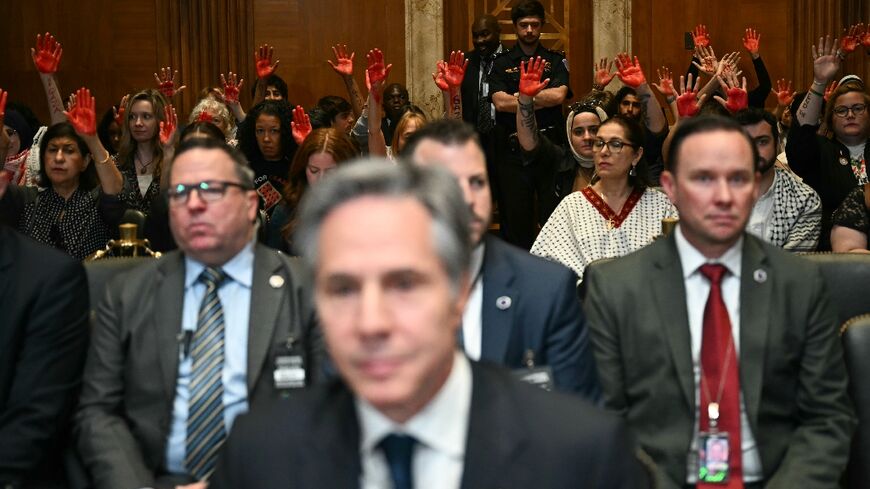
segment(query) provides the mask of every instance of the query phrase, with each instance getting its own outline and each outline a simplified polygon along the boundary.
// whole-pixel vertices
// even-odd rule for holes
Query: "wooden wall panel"
[[[567,56],[571,73],[571,87],[575,95],[575,99],[591,89],[592,46],[592,27],[591,18],[592,0],[542,0],[548,15],[548,21],[542,33],[542,42],[546,47],[565,51]],[[473,49],[470,32],[470,26],[475,17],[483,13],[489,13],[498,17],[502,30],[501,38],[506,47],[512,46],[516,38],[510,16],[510,11],[516,0],[444,0],[444,48],[445,56],[452,50],[458,49],[469,50]]]
[[[66,96],[79,86],[87,85],[96,96],[98,112],[118,102],[122,94],[146,84],[153,84],[152,74],[157,63],[156,9],[153,0],[133,0],[122,2],[106,0],[84,0],[80,2],[68,2],[60,0],[41,0],[37,2],[0,2],[0,19],[4,19],[4,27],[0,32],[0,59],[4,60],[0,72],[0,87],[9,90],[11,99],[23,102],[30,106],[45,124],[49,121],[48,109],[38,75],[31,61],[30,48],[35,45],[36,34],[50,31],[62,43],[64,51],[58,75],[62,96]]]
[[[393,65],[388,82],[405,83],[404,18],[404,0],[388,0],[357,2],[342,0],[253,0],[255,46],[266,42],[275,46],[277,58],[281,60],[277,73],[288,82],[291,102],[309,107],[320,97],[331,94],[347,97],[344,85],[325,60],[333,57],[331,46],[337,43],[347,44],[355,53],[355,76],[365,95],[365,54],[370,48],[378,47],[384,52],[385,60]]]

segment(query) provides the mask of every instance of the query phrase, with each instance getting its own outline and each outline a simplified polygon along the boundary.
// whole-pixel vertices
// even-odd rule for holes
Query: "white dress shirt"
[[[470,275],[474,281],[469,296],[463,315],[462,327],[461,331],[463,342],[463,348],[467,356],[473,360],[480,360],[482,352],[482,315],[483,293],[483,279],[481,270],[484,256],[484,244],[482,240],[479,245],[473,250],[471,258]]]
[[[385,436],[395,433],[408,435],[417,439],[412,460],[412,468],[414,487],[421,488],[459,489],[462,478],[471,401],[472,379],[469,360],[462,353],[456,352],[450,374],[439,392],[423,409],[404,424],[396,424],[364,400],[357,397],[355,403],[361,431],[360,448],[362,471],[360,482],[360,489],[381,489],[393,487],[385,455],[377,446]]]
[[[687,458],[687,482],[694,485],[697,481],[698,469],[698,442],[700,391],[700,358],[703,329],[703,317],[711,286],[709,282],[700,272],[699,267],[708,263],[718,263],[724,265],[729,272],[722,277],[721,290],[731,323],[732,335],[738,360],[740,348],[740,286],[743,237],[716,260],[708,259],[687,241],[678,224],[675,239],[682,266],[685,287],[688,318],[690,331],[695,388],[695,402],[696,408],[692,442]],[[743,478],[744,482],[752,482],[761,480],[763,476],[760,457],[747,415],[744,397],[741,390],[740,399],[741,445]]]

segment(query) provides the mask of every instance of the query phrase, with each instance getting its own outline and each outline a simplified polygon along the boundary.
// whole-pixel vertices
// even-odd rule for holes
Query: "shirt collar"
[[[483,263],[485,250],[485,244],[483,239],[481,239],[480,243],[472,250],[469,271],[471,280],[475,281],[480,275]],[[474,286],[474,282],[470,285]]]
[[[742,247],[744,238],[742,234],[736,243],[731,247],[721,256],[715,259],[709,259],[705,256],[692,245],[688,241],[683,234],[679,224],[676,230],[675,240],[681,263],[684,280],[699,272],[700,266],[709,263],[716,263],[724,265],[730,273],[732,275],[739,279],[740,277],[742,254]]]
[[[400,433],[412,436],[421,444],[452,457],[460,458],[464,457],[471,400],[472,380],[469,360],[461,353],[455,352],[452,368],[447,380],[433,399],[419,412],[403,424],[393,422],[365,400],[355,396],[355,404],[361,430],[361,450],[364,454],[373,452],[384,437],[392,433]]]
[[[239,252],[221,267],[231,280],[247,288],[251,288],[252,282],[254,254],[253,250],[254,244],[253,239]],[[198,279],[205,267],[205,265],[185,255],[185,289],[191,287]]]

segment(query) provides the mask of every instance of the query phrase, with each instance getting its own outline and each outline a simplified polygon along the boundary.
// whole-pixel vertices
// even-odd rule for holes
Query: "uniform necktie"
[[[185,462],[189,474],[201,481],[207,481],[214,470],[217,459],[216,455],[226,439],[226,430],[224,420],[222,375],[224,359],[224,315],[218,294],[218,290],[226,278],[226,274],[220,268],[206,267],[197,280],[206,285],[206,292],[200,307],[197,322],[197,327],[192,340],[192,363],[188,409],[186,448]]]
[[[482,133],[488,133],[492,128],[494,124],[491,113],[491,106],[488,94],[484,93],[487,88],[486,82],[493,63],[491,58],[481,59],[481,63],[482,73],[480,77],[478,96],[478,107],[477,128]]]
[[[414,447],[416,443],[416,439],[408,435],[390,434],[383,439],[379,445],[385,455],[393,484],[393,489],[413,489],[413,483],[412,460]]]
[[[711,288],[704,311],[701,356],[702,379],[700,415],[700,432],[710,432],[710,420],[708,406],[713,402],[718,403],[719,416],[717,426],[717,432],[727,432],[729,436],[729,479],[727,484],[697,483],[697,489],[743,489],[740,414],[740,397],[739,368],[729,315],[721,294],[721,281],[727,270],[722,264],[707,264],[700,267],[700,271],[710,282]]]

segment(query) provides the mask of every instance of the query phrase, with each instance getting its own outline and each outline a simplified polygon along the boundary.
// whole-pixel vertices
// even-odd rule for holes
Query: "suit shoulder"
[[[570,269],[563,265],[532,254],[525,250],[515,246],[500,239],[494,237],[487,242],[487,246],[492,246],[494,252],[499,253],[499,259],[505,259],[511,262],[516,272],[523,274],[524,279],[539,277],[546,277],[548,281],[554,278],[560,278],[564,279],[569,278],[576,279],[576,274]]]
[[[14,261],[19,263],[22,269],[31,271],[38,270],[55,271],[57,267],[70,267],[81,266],[79,262],[67,254],[57,249],[35,240],[11,228],[0,225],[0,234],[4,247],[8,247]]]

